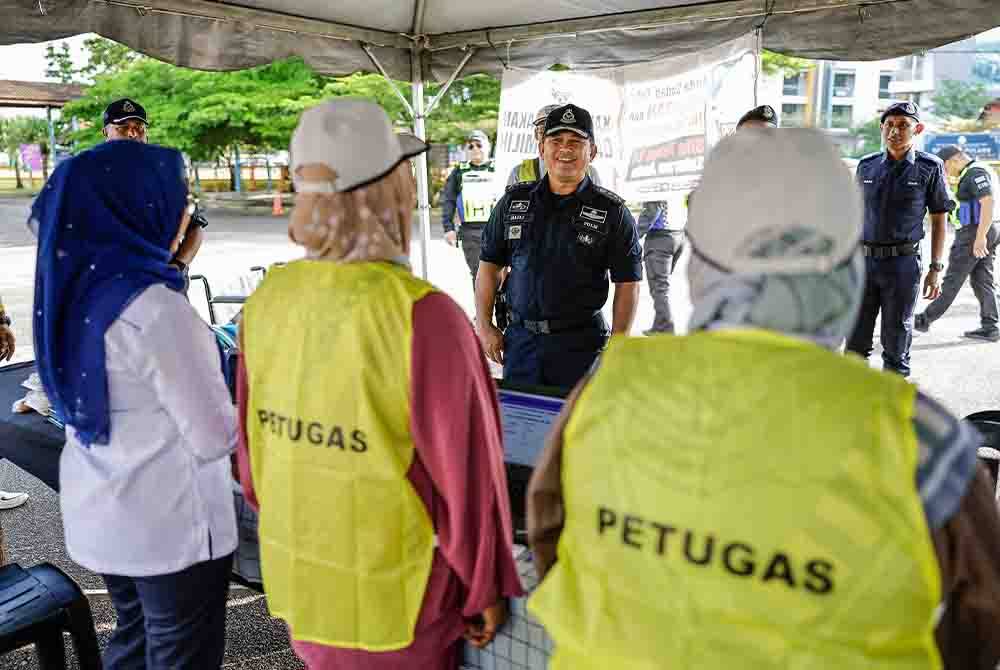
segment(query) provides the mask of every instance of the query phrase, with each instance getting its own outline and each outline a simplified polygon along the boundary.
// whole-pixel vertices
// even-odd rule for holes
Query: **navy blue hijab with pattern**
[[[38,245],[35,280],[34,346],[40,376],[54,409],[76,433],[82,445],[107,444],[110,434],[109,394],[105,358],[105,333],[134,298],[151,285],[162,284],[179,291],[184,284],[180,271],[168,264],[171,258],[169,248],[177,233],[188,200],[183,161],[179,151],[127,140],[109,141],[61,163],[54,171],[32,207],[32,225],[37,227]]]

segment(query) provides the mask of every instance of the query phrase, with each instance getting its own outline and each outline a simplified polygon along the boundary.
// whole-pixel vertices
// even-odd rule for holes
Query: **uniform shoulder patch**
[[[596,192],[610,199],[617,204],[620,205],[624,204],[624,199],[618,195],[602,187],[594,185],[593,187]]]

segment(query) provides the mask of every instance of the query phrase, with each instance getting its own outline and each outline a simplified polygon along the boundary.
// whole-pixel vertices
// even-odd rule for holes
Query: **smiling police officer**
[[[586,110],[569,103],[550,112],[546,120],[541,150],[548,172],[542,180],[510,186],[495,208],[484,233],[476,291],[477,327],[487,357],[504,365],[504,380],[524,384],[571,387],[586,373],[607,342],[608,330],[601,311],[608,298],[609,280],[615,283],[612,333],[628,333],[635,315],[642,262],[635,221],[619,196],[593,184],[586,171],[597,152],[591,116]],[[507,281],[510,316],[507,330],[502,334],[492,322],[494,300],[504,266],[512,268]]]
[[[941,159],[913,148],[915,137],[923,131],[917,106],[910,102],[899,102],[888,107],[881,117],[881,129],[886,151],[863,157],[857,167],[857,180],[863,191],[864,203],[863,246],[866,264],[865,293],[858,322],[847,342],[847,350],[868,358],[872,352],[875,321],[881,311],[881,343],[883,347],[883,368],[908,377],[910,370],[910,347],[912,339],[913,314],[920,289],[920,242],[924,235],[923,218],[929,210],[931,221],[931,265],[924,283],[924,298],[934,300],[940,293],[940,272],[945,268],[940,261],[944,250],[946,219],[954,204],[950,198]]]

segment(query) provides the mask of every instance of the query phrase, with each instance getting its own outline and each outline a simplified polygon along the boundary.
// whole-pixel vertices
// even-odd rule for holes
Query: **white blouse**
[[[220,356],[212,333],[183,296],[163,285],[153,285],[140,294],[108,329],[105,338],[110,417],[109,444],[83,447],[69,426],[60,464],[60,498],[68,553],[75,562],[96,573],[138,577],[175,573],[201,561],[223,557],[237,549],[237,530],[231,486],[230,454],[237,445],[236,414],[220,369]]]

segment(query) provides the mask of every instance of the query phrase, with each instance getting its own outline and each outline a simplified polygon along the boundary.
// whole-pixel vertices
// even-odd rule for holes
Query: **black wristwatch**
[[[170,265],[171,264],[178,268],[182,275],[187,272],[188,268],[187,264],[180,260],[176,258],[170,261]]]
[[[932,261],[929,266],[931,271],[940,272],[945,269],[945,265],[938,261]]]
[[[12,326],[12,322],[9,316],[5,312],[0,312],[0,325],[8,327]]]

